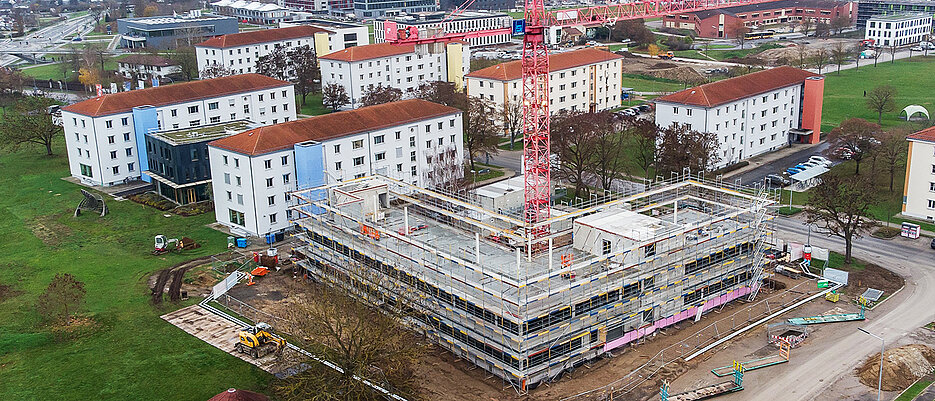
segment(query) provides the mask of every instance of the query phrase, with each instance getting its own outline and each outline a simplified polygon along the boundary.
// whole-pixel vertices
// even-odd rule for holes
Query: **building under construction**
[[[411,307],[414,322],[440,345],[524,390],[551,379],[563,371],[680,321],[700,318],[703,312],[740,297],[755,297],[762,273],[763,252],[769,231],[767,207],[775,201],[765,190],[755,191],[686,176],[649,185],[638,193],[607,195],[577,204],[554,204],[549,219],[526,227],[521,211],[483,209],[473,195],[435,192],[381,176],[373,176],[325,185],[293,193],[300,201],[293,214],[302,244],[295,251],[308,257],[302,262],[310,275],[386,307]]]

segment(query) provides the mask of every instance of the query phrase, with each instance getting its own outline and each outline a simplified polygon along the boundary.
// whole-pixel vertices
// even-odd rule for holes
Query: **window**
[[[415,147],[416,145],[416,140],[415,136],[411,136],[409,140],[409,146],[411,147]]]
[[[245,223],[244,213],[230,209],[229,210],[230,222],[244,227]]]
[[[432,147],[432,142],[431,140],[427,140],[426,143],[426,148],[429,149]]]
[[[416,151],[411,151],[410,156],[410,160],[413,162],[417,161],[416,160]]]
[[[606,255],[611,253],[611,242],[608,240],[604,239],[603,241],[602,239],[602,255]]]
[[[239,187],[242,185],[242,178],[239,176],[235,176],[236,185]]]
[[[271,177],[267,178],[266,179],[266,186],[269,187],[273,187],[273,178]]]
[[[208,103],[208,109],[211,110],[215,110],[219,108],[219,103],[217,102],[210,102],[212,103]]]
[[[130,133],[124,133],[123,135],[124,141],[130,141]]]
[[[673,114],[677,115],[678,113],[678,107],[673,107]]]
[[[385,135],[379,135],[374,137],[374,144],[379,144],[384,143],[385,139]]]
[[[288,156],[282,156],[281,159],[281,164],[284,166],[288,164]]]
[[[228,165],[228,156],[226,155],[222,155],[223,165]]]
[[[352,149],[358,149],[363,147],[363,140],[361,139],[359,140],[354,140],[352,143]]]
[[[113,122],[112,120],[108,120],[104,122],[106,123],[105,124],[106,128],[113,128]]]
[[[240,163],[239,162],[239,158],[234,158],[234,162],[235,168],[239,168]]]
[[[111,159],[116,159],[117,157],[117,151],[111,151],[110,154]]]
[[[449,127],[454,127],[455,125],[455,119],[450,119],[449,122]]]
[[[275,196],[273,195],[269,196],[268,197],[268,205],[272,206],[275,205]]]
[[[126,157],[127,156],[132,156],[132,148],[125,148]]]
[[[209,118],[209,122],[212,123],[219,123],[221,118],[220,116],[213,116]]]
[[[89,166],[82,164],[80,164],[80,173],[85,176],[88,177],[93,177],[92,168]]]
[[[192,120],[189,122],[190,126],[190,127],[194,127],[199,125],[200,124],[200,120]]]
[[[386,154],[385,152],[382,152],[375,154],[375,161],[380,161],[385,160],[386,156]]]
[[[288,174],[283,174],[283,183],[285,184],[289,184],[290,182],[290,174],[286,173]]]
[[[275,213],[271,214],[270,213],[269,219],[271,224],[275,224],[277,221],[277,214]]]
[[[267,169],[271,169],[271,160],[269,159],[265,160],[264,161],[264,168]]]
[[[243,109],[245,114],[249,114],[250,112],[250,110],[249,105],[244,105]]]
[[[935,209],[935,200],[930,200],[932,199],[928,200],[928,208],[931,209]]]
[[[656,253],[656,245],[657,244],[654,243],[644,246],[644,257],[651,257],[655,255]]]
[[[353,160],[353,165],[356,166],[363,165],[364,163],[364,157],[362,156],[358,156],[360,157],[355,157]]]
[[[112,169],[114,175],[118,175],[119,173],[119,166],[113,166]]]
[[[199,107],[196,105],[194,106],[189,106],[188,109],[188,113],[191,114],[198,113],[198,111]]]
[[[227,196],[227,200],[230,201],[232,201],[233,197],[232,199],[232,192],[230,191],[226,191]]]
[[[258,101],[262,101],[264,100],[264,96],[263,94],[259,94],[258,97]]]
[[[230,177],[230,173],[224,173],[224,183],[226,184],[230,184],[231,182]]]
[[[430,124],[426,124],[425,127],[425,131],[426,133],[431,132],[431,126]]]
[[[170,109],[170,114],[172,117],[176,117],[177,115],[177,109],[172,109],[171,111]]]
[[[691,116],[692,114],[692,109],[688,108],[686,110],[686,114],[687,116]]]
[[[935,192],[935,182],[930,182],[930,192]]]
[[[135,164],[131,162],[127,164],[128,171],[132,172],[135,171]]]
[[[124,126],[128,126],[128,119],[127,117],[123,117],[121,120],[122,125]]]

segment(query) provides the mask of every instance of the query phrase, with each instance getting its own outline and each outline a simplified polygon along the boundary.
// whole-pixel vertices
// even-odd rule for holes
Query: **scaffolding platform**
[[[788,358],[780,354],[770,356],[766,357],[743,362],[744,367],[746,371],[754,370],[789,362]],[[716,368],[711,370],[712,373],[719,377],[724,377],[733,375],[734,369],[732,365]]]
[[[865,318],[864,308],[861,308],[860,312],[854,313],[813,316],[787,319],[788,323],[800,325],[805,325],[829,323],[833,323],[864,320]]]

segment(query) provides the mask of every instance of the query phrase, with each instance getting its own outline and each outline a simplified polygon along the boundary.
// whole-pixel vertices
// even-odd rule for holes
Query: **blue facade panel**
[[[316,142],[309,142],[294,145],[294,155],[296,171],[296,180],[297,190],[321,187],[325,185],[325,172],[323,148],[321,144]],[[325,189],[310,191],[308,195],[311,200],[321,200],[325,198],[326,194]],[[307,211],[314,214],[322,214],[325,210],[311,205]]]
[[[153,106],[141,106],[133,108],[132,112],[135,135],[137,149],[138,163],[140,167],[140,171],[146,171],[150,169],[148,161],[146,145],[146,134],[150,132],[154,132],[158,131],[158,126],[157,109]],[[151,182],[151,177],[141,173],[141,178],[144,182]]]

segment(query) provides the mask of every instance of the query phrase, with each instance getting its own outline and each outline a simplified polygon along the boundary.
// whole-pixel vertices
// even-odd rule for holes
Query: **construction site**
[[[485,210],[467,193],[454,194],[431,191],[381,176],[371,176],[295,192],[299,203],[295,208],[299,262],[310,276],[344,289],[379,306],[412,308],[412,322],[438,345],[511,384],[520,394],[564,372],[683,320],[698,320],[705,312],[739,298],[753,299],[759,289],[771,217],[767,207],[775,202],[775,195],[763,189],[754,191],[686,175],[648,185],[644,190],[632,193],[612,193],[577,204],[553,204],[548,218],[532,224],[524,223],[522,211]]]

